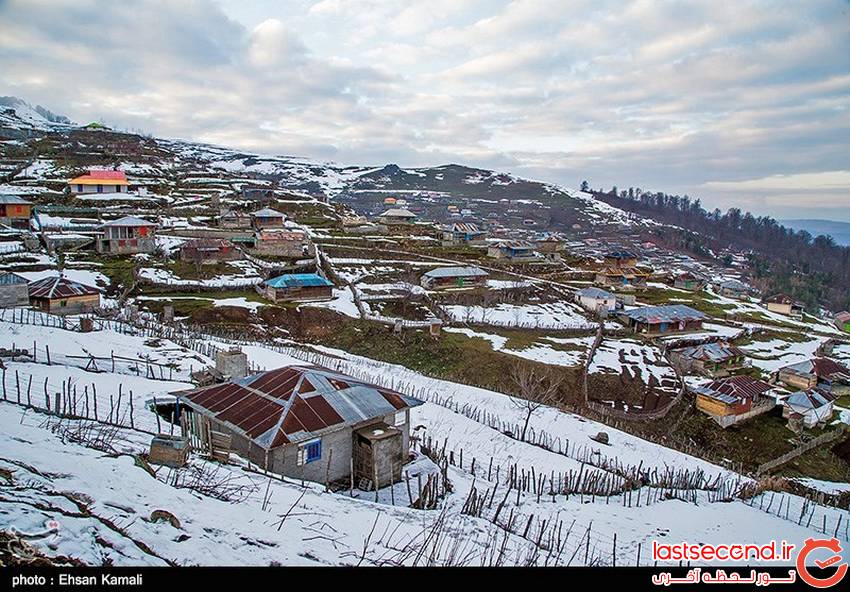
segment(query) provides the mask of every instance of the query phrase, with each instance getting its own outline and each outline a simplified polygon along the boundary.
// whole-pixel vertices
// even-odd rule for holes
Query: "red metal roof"
[[[271,449],[290,443],[307,440],[327,431],[383,417],[398,410],[419,405],[422,401],[316,366],[287,366],[223,384],[200,388],[178,395],[185,404],[196,411],[212,417],[249,438],[262,448]]]
[[[126,181],[127,179],[126,174],[122,171],[113,170],[91,169],[88,173],[82,176],[82,178],[87,178],[109,180],[117,180]]]
[[[771,385],[764,381],[747,376],[741,375],[715,380],[704,386],[705,389],[734,397],[739,400],[754,399],[766,392],[771,390]]]
[[[29,294],[30,298],[40,298],[57,299],[78,296],[99,294],[101,292],[97,288],[73,281],[61,276],[54,276],[31,282],[28,287]]]

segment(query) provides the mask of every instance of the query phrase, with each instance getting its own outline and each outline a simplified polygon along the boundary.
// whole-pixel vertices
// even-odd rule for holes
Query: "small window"
[[[301,466],[321,459],[322,450],[321,443],[321,439],[316,439],[300,445],[298,449],[297,458],[297,465]]]
[[[81,193],[83,192],[83,188],[82,184],[78,184],[77,186],[77,190],[80,194]]]
[[[97,193],[103,193],[103,185],[99,184],[97,186]]]
[[[68,302],[67,300],[61,300],[60,302],[60,306],[65,307],[67,306]]]

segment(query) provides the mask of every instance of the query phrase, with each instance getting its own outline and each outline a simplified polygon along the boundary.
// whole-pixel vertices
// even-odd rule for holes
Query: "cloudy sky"
[[[585,178],[595,187],[628,186],[698,195],[708,207],[736,206],[777,217],[816,217],[850,221],[850,4],[845,0],[808,0],[804,2],[537,0],[139,0],[122,2],[87,0],[0,0],[0,95],[15,95],[83,122],[99,119],[115,126],[275,154],[293,154],[350,164],[434,165],[453,162],[511,171],[520,175],[576,186]]]

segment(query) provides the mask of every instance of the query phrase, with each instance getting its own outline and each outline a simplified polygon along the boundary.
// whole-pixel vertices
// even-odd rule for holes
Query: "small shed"
[[[361,478],[374,488],[376,478],[379,487],[400,478],[402,465],[407,461],[410,435],[409,409],[422,404],[419,400],[322,367],[297,365],[278,368],[221,384],[176,393],[180,407],[187,416],[183,421],[195,442],[202,447],[212,433],[231,435],[231,450],[269,471],[294,478],[331,483],[342,480],[356,479],[355,484],[362,485]]]
[[[691,388],[696,397],[696,408],[714,418],[716,422],[725,428],[742,420],[770,410],[775,406],[775,402],[772,398],[764,396],[774,388],[768,383],[748,376],[735,376],[715,380],[708,384]]]
[[[100,289],[73,281],[61,275],[59,276],[49,277],[29,283],[28,288],[30,305],[45,312],[58,315],[67,315],[82,314],[91,312],[100,305]]]
[[[24,306],[29,305],[29,298],[28,281],[24,278],[11,272],[4,271],[0,273],[0,308],[6,308]]]
[[[265,281],[258,288],[259,293],[273,302],[286,301],[314,301],[329,300],[333,298],[333,283],[316,273],[306,273],[302,274],[284,274]]]

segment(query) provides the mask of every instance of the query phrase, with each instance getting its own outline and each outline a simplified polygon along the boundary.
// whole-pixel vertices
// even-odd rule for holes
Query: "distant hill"
[[[780,224],[796,230],[803,230],[807,231],[814,236],[823,235],[828,235],[832,237],[838,245],[850,245],[850,223],[829,220],[811,219],[790,219],[788,220],[779,220]]]
[[[29,128],[41,130],[50,130],[69,126],[74,124],[69,118],[54,113],[40,105],[34,106],[22,99],[12,96],[0,96],[0,125],[16,129],[24,129]]]

